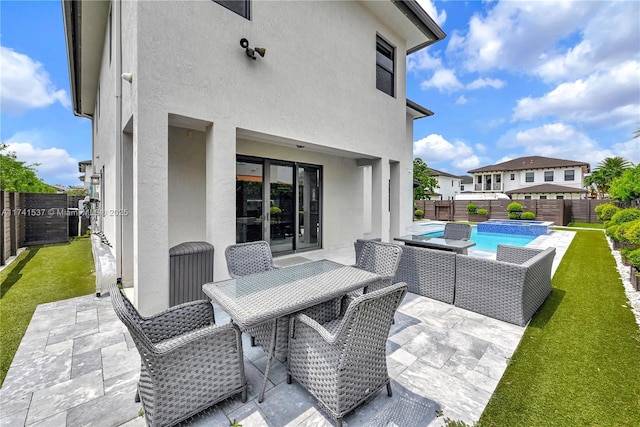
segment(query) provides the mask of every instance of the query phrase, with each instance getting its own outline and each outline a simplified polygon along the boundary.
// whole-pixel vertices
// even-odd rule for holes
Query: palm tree
[[[602,160],[589,176],[585,178],[585,186],[589,187],[595,185],[599,198],[603,198],[606,193],[608,193],[611,182],[620,177],[626,169],[632,168],[634,164],[619,156],[609,157]]]

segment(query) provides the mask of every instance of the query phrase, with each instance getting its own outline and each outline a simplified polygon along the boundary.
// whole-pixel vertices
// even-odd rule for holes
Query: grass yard
[[[89,294],[95,292],[95,279],[90,237],[83,237],[66,244],[29,247],[9,266],[0,273],[0,386],[4,380],[14,355],[27,328],[37,305]]]
[[[570,222],[566,227],[582,228],[601,229],[605,230],[604,224],[600,223],[590,223],[574,222]]]
[[[505,373],[479,422],[483,426],[638,426],[640,419],[640,330],[630,309],[603,232],[579,230],[553,278],[553,292],[530,323]]]

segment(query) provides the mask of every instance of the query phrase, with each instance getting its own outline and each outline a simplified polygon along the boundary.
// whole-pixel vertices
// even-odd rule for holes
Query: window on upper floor
[[[544,174],[544,181],[546,182],[550,182],[554,181],[554,172],[552,171],[545,171]]]
[[[480,175],[481,176],[477,176],[477,183],[481,184],[482,182],[482,176]]]
[[[532,197],[529,195],[528,197],[527,195],[523,197],[525,198],[523,199],[527,200],[531,200]]]
[[[394,47],[377,35],[376,40],[376,88],[384,92],[391,96],[395,95],[394,89],[395,85],[394,73],[395,51]]]
[[[540,198],[540,200],[546,200],[547,198],[547,196],[546,195],[542,195],[538,198]]]
[[[513,181],[515,180],[515,174],[513,173],[511,174],[510,175],[510,180]]]
[[[564,199],[564,195],[557,195],[556,198],[558,200]]]
[[[247,19],[250,19],[250,0],[213,0],[213,1]]]
[[[534,173],[532,172],[526,172],[525,175],[525,182],[530,183],[530,182],[534,182]]]
[[[574,181],[575,179],[575,171],[573,170],[565,170],[564,173],[564,180],[567,181]]]

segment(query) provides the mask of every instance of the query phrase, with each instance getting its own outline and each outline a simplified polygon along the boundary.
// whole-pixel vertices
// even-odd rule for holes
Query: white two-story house
[[[438,185],[435,190],[435,195],[431,198],[434,200],[453,200],[455,195],[461,192],[461,187],[462,177],[438,170],[429,167],[431,176],[436,179]]]
[[[590,173],[590,165],[585,162],[559,159],[537,156],[530,156],[515,159],[493,165],[486,166],[468,171],[473,175],[474,185],[473,192],[484,193],[505,193],[513,199],[582,199],[586,197],[587,191],[584,184],[585,174]]]
[[[99,227],[112,246],[119,278],[126,287],[133,287],[134,301],[142,313],[151,313],[169,306],[169,248],[184,241],[207,241],[215,246],[214,279],[227,278],[224,250],[229,244],[263,239],[269,242],[275,255],[315,249],[345,247],[364,235],[388,240],[398,234],[412,221],[412,120],[432,114],[428,109],[406,99],[406,56],[446,37],[444,33],[415,0],[361,1],[130,1],[62,0],[74,112],[93,121],[93,173],[100,202]]]

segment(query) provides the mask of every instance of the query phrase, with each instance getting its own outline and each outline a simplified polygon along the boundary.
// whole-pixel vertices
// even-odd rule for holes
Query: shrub
[[[630,264],[637,268],[638,269],[640,269],[640,249],[634,249],[627,254],[626,257]]]
[[[509,213],[508,214],[508,218],[511,219],[518,219],[520,218],[520,214],[519,213],[511,212]]]
[[[614,233],[614,239],[619,242],[628,242],[626,235],[626,233],[630,226],[634,222],[626,222],[617,226],[617,227]]]
[[[484,216],[488,215],[488,210],[483,208],[479,208],[477,211],[477,214],[480,215],[484,215]]]
[[[476,214],[478,209],[476,204],[472,203],[468,203],[466,208],[467,208],[468,215],[469,214]]]
[[[420,209],[416,209],[414,212],[415,217],[421,219],[424,217],[424,211]]]
[[[510,212],[522,212],[523,210],[523,205],[517,202],[511,202],[507,207],[507,211]]]
[[[632,244],[636,246],[640,247],[640,220],[635,220],[628,226],[625,235],[627,241]]]
[[[527,211],[528,212],[523,212],[521,216],[521,219],[526,220],[535,220],[535,213]]]
[[[614,239],[615,234],[619,226],[620,225],[612,225],[608,227],[607,227],[605,231],[605,235],[610,238]]]
[[[271,218],[276,220],[280,219],[281,215],[282,215],[282,211],[279,207],[275,206],[271,206],[270,209]]]
[[[629,208],[620,210],[611,217],[609,225],[619,225],[626,222],[630,222],[635,220],[640,219],[640,209],[634,208]]]
[[[598,206],[594,209],[597,215],[597,219],[605,223],[611,219],[613,215],[617,213],[620,209],[616,206],[607,202],[606,204],[602,204]]]

